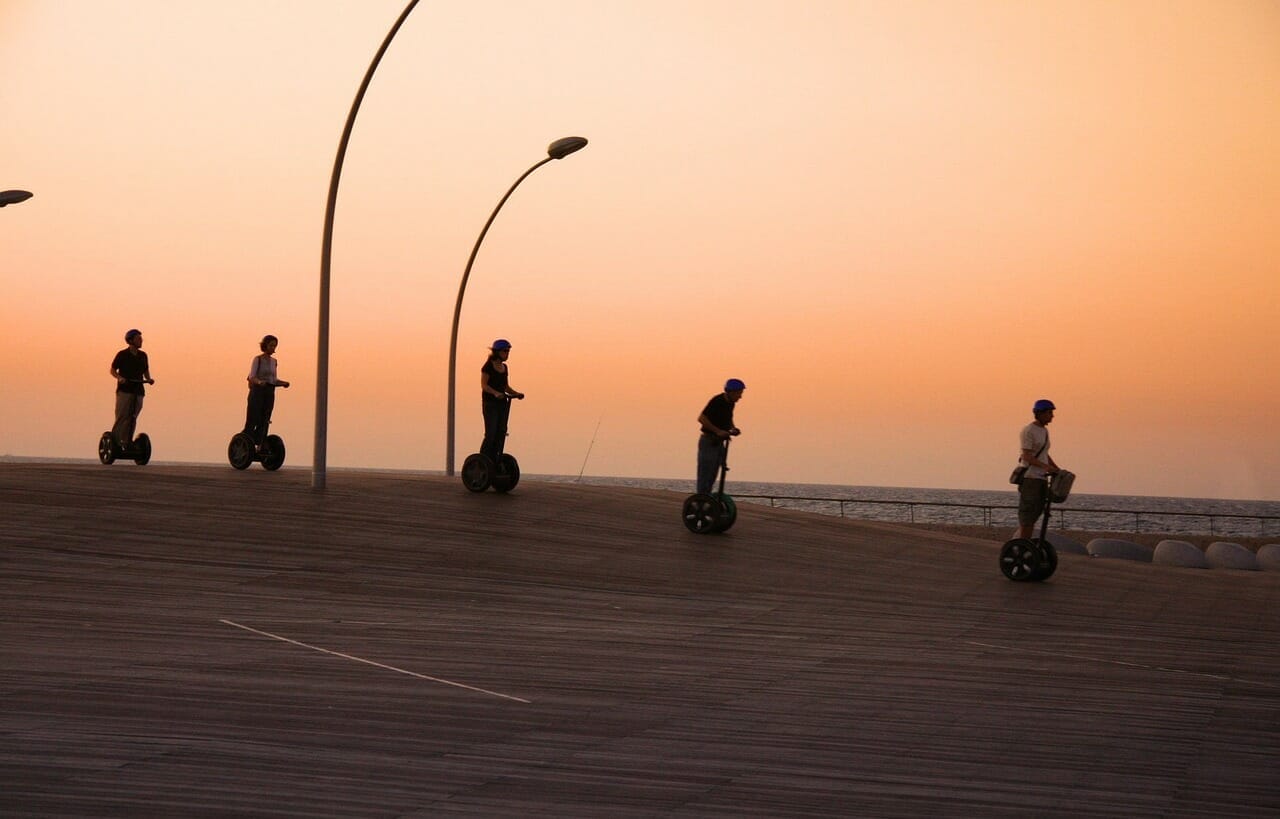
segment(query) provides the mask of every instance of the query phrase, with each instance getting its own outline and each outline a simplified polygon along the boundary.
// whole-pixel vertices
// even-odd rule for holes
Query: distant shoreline
[[[1061,529],[1051,524],[1050,531],[1070,538],[1084,545],[1096,537],[1119,538],[1154,548],[1161,540],[1174,539],[1189,542],[1203,550],[1211,543],[1219,541],[1238,543],[1253,551],[1266,544],[1280,542],[1280,535],[1261,537],[1229,535],[1189,534],[1173,532],[1137,532],[1121,530]],[[918,523],[879,520],[874,518],[847,516],[851,520],[881,523],[921,530],[938,531],[1002,544],[1014,536],[1013,527],[934,522]],[[0,464],[98,465],[95,459],[0,455]],[[443,471],[361,467],[330,467],[331,472],[363,472],[393,475],[443,477]],[[580,482],[589,485],[614,486],[621,488],[651,489],[655,487],[626,486],[627,481],[646,481],[679,483],[679,479],[640,479],[585,476]],[[530,474],[525,476],[530,482],[566,483],[579,482],[575,476],[541,475]],[[226,464],[213,462],[158,462],[152,462],[158,466],[213,468],[229,468]],[[799,512],[826,517],[831,515],[808,509],[792,509]],[[285,466],[286,470],[297,472],[308,468],[300,466]],[[662,491],[683,491],[678,489],[667,488]]]
[[[1268,537],[1246,537],[1231,535],[1221,535],[1110,531],[1094,531],[1051,528],[1052,534],[1065,536],[1085,546],[1095,538],[1117,538],[1154,548],[1163,540],[1177,540],[1191,543],[1203,551],[1213,542],[1237,543],[1254,552],[1264,545],[1280,542],[1280,536]],[[1006,527],[991,527],[955,524],[921,523],[898,523],[892,524],[923,530],[940,531],[989,541],[1002,544],[1014,537],[1014,532]],[[1034,533],[1038,536],[1039,527]]]
[[[635,482],[644,482],[651,485],[635,488],[657,488],[655,484],[669,484],[670,491],[692,491],[693,478],[552,474],[526,472],[522,474],[525,480],[559,483],[581,483],[608,486],[628,487]],[[1002,490],[941,487],[916,487],[870,484],[827,484],[780,481],[741,481],[738,486],[808,486],[828,488],[865,489],[912,492],[927,492],[931,491],[988,493]],[[1242,498],[1208,498],[1187,496],[1137,495],[1110,493],[1077,493],[1075,495],[1114,498],[1142,498],[1175,500],[1189,503],[1196,502],[1264,504],[1280,504],[1280,499]],[[444,470],[362,466],[342,466],[328,465],[329,472],[362,472],[440,477],[444,476]],[[11,463],[82,464],[90,465],[99,463],[96,459],[80,457],[31,456],[0,454],[0,464]],[[157,459],[150,462],[154,465],[184,467],[227,467],[226,461],[170,461]],[[310,470],[310,464],[289,463],[282,468],[291,471]],[[857,502],[857,498],[832,497],[821,500]],[[1012,504],[1016,504],[1016,497],[1011,490],[1008,494]],[[1075,511],[1090,511],[1083,508],[1070,507]],[[743,492],[743,496],[750,496],[751,492]]]

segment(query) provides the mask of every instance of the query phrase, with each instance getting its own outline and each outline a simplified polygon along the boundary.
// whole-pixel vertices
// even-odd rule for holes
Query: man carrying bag
[[[1047,426],[1054,418],[1055,405],[1049,399],[1039,399],[1033,406],[1034,421],[1023,428],[1020,434],[1021,455],[1018,467],[1009,479],[1019,487],[1018,538],[1030,538],[1035,524],[1044,510],[1049,489],[1049,477],[1061,471],[1049,454],[1049,437]]]

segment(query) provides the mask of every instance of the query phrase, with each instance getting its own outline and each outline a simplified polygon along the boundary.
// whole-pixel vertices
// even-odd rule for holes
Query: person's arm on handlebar
[[[725,439],[740,434],[740,429],[733,427],[727,430],[721,429],[712,424],[705,413],[699,415],[698,422],[703,429],[720,438]]]

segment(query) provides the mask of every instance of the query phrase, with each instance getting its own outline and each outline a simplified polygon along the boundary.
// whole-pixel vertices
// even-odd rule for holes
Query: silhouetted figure
[[[117,353],[112,361],[109,372],[116,381],[115,421],[112,428],[112,433],[118,447],[123,450],[131,446],[136,428],[137,419],[142,409],[145,393],[145,384],[154,384],[149,371],[149,360],[146,352],[142,351],[143,338],[140,329],[129,329],[125,335],[125,340],[128,346]]]
[[[276,387],[289,388],[289,382],[277,379],[277,364],[274,353],[278,345],[278,339],[273,335],[265,335],[260,343],[261,354],[253,358],[247,379],[249,386],[246,420],[244,432],[252,437],[256,445],[261,447],[267,434],[274,406],[274,393]]]
[[[1036,522],[1044,511],[1048,494],[1049,477],[1061,470],[1049,454],[1049,436],[1047,425],[1052,422],[1056,408],[1052,401],[1040,398],[1033,406],[1034,421],[1025,426],[1020,433],[1021,465],[1025,466],[1026,470],[1019,485],[1019,498],[1017,538],[1030,538]]]
[[[725,453],[725,443],[729,438],[740,434],[740,430],[733,423],[734,406],[743,396],[745,384],[740,379],[732,378],[726,382],[723,392],[711,397],[698,418],[702,433],[698,439],[696,493],[710,494],[719,470],[724,461]]]
[[[490,354],[481,370],[482,410],[485,427],[485,435],[480,450],[494,465],[498,464],[503,453],[507,432],[511,399],[524,399],[524,394],[510,388],[507,362],[511,351],[511,343],[505,339],[496,339],[490,349]]]

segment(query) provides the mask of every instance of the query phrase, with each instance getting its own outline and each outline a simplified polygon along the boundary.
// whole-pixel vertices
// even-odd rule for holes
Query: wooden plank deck
[[[681,496],[666,492],[525,482],[510,496],[469,494],[453,479],[335,471],[324,494],[311,492],[308,472],[185,466],[0,464],[0,816],[362,816],[1031,816],[1236,817],[1280,814],[1280,575],[1188,570],[1066,556],[1048,584],[1012,584],[999,575],[995,544],[904,527],[842,520],[742,504],[738,524],[724,536],[694,536],[678,522]]]

